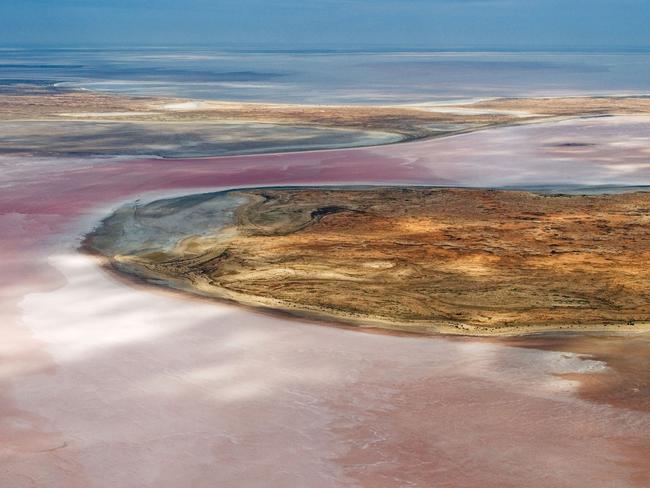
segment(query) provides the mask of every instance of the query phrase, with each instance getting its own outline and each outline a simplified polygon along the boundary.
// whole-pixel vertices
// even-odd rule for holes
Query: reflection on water
[[[581,334],[552,334],[535,336],[505,339],[506,343],[519,347],[576,353],[584,355],[589,358],[604,361],[609,367],[608,371],[595,374],[574,373],[562,375],[563,378],[579,380],[581,384],[580,392],[582,397],[593,401],[641,411],[650,412],[650,339],[650,335],[646,334],[633,335]]]

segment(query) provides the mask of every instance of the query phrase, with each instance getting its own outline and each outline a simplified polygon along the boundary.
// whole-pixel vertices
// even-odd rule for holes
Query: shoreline
[[[650,116],[650,98],[640,95],[601,97],[587,95],[571,97],[504,97],[445,103],[413,105],[388,104],[382,105],[327,105],[213,101],[80,91],[0,96],[0,122],[25,125],[14,129],[0,147],[5,154],[24,154],[24,144],[11,141],[11,135],[19,141],[27,137],[38,145],[35,154],[65,156],[85,153],[83,147],[97,145],[89,154],[116,155],[127,153],[129,147],[136,148],[144,136],[151,149],[144,152],[165,160],[198,159],[237,155],[307,153],[314,151],[371,148],[438,139],[494,129],[568,121],[585,118],[611,116]],[[229,147],[231,138],[211,135],[206,126],[241,125],[240,139],[249,141],[252,149]],[[45,135],[38,128],[38,123],[57,123],[79,123],[73,134],[62,146],[56,144],[57,135]],[[304,147],[289,142],[284,132],[292,127],[313,132],[312,139],[319,136],[324,140],[308,140]],[[186,147],[180,142],[172,142],[172,148],[155,149],[180,136],[200,141],[200,151],[194,146]],[[173,128],[166,141],[161,141],[156,128],[161,124]],[[247,128],[256,124],[265,125],[266,135]],[[137,127],[138,137],[134,137],[120,127],[129,126]],[[288,145],[286,149],[272,141],[274,137]],[[113,141],[116,137],[123,143],[119,146]],[[378,138],[378,143],[366,139]],[[61,112],[62,103],[67,111]],[[192,151],[203,153],[193,156]],[[335,137],[331,131],[341,134]]]
[[[87,454],[96,439],[119,444],[127,453],[118,458],[98,456],[100,463],[81,458],[92,476],[103,466],[147,464],[152,430],[162,439],[155,448],[168,450],[177,459],[211,459],[211,448],[227,449],[223,461],[220,456],[211,479],[223,480],[233,448],[235,460],[246,459],[256,451],[232,443],[229,439],[271,439],[263,446],[276,446],[287,434],[285,425],[299,426],[301,435],[308,426],[320,434],[321,450],[312,449],[313,441],[306,442],[309,458],[330,459],[334,466],[352,467],[362,445],[374,437],[364,431],[370,426],[392,442],[407,443],[413,434],[425,441],[435,433],[452,447],[455,461],[474,438],[477,424],[490,432],[489,449],[499,450],[504,429],[499,420],[508,416],[503,403],[525,409],[527,416],[515,416],[505,432],[509,435],[525,434],[527,450],[551,449],[553,438],[579,421],[589,425],[597,418],[597,430],[579,436],[570,434],[566,451],[580,460],[591,459],[587,450],[593,440],[634,427],[640,415],[597,402],[588,402],[581,396],[579,379],[607,374],[604,362],[571,352],[532,350],[492,343],[487,339],[437,336],[425,341],[404,336],[392,338],[362,334],[346,334],[331,327],[302,327],[293,321],[277,320],[216,308],[147,296],[151,290],[146,294],[135,292],[139,305],[156,304],[141,327],[152,335],[134,330],[127,312],[118,311],[117,318],[104,317],[99,325],[84,329],[84,320],[74,323],[79,335],[73,342],[87,343],[91,354],[61,363],[56,378],[42,378],[40,385],[59,384],[66,378],[65,393],[81,386],[80,393],[67,400],[67,409],[52,407],[44,400],[65,394],[58,389],[51,395],[21,396],[44,406],[39,411],[65,434],[75,431],[76,437],[59,455]],[[53,300],[71,304],[83,287],[84,268],[96,266],[89,261],[62,266],[66,262],[55,260],[52,264],[66,274],[67,286],[55,293]],[[78,414],[74,408],[100,399],[117,410],[108,420],[113,429],[99,432],[94,429],[97,412],[89,407]],[[27,322],[52,340],[57,338],[44,310],[39,314],[32,313]],[[133,293],[99,279],[94,280],[107,300]],[[611,457],[619,452],[617,442],[597,445]],[[186,314],[194,310],[204,321],[188,328]],[[480,472],[500,473],[499,465],[490,458]],[[175,317],[159,324],[150,319],[180,309]],[[48,305],[43,297],[31,297],[32,307]],[[68,349],[61,343],[54,351],[60,358]],[[191,348],[191,354],[178,355],[178,347]],[[349,404],[349,390],[355,388],[354,406]],[[469,397],[475,400],[462,406],[455,403]],[[298,400],[318,398],[318,403]],[[186,441],[195,446],[187,452]],[[169,439],[169,430],[179,433]],[[272,385],[258,390],[257,384]],[[261,423],[267,426],[257,435]],[[368,444],[373,451],[382,447]]]
[[[510,338],[529,338],[549,336],[597,335],[610,336],[633,336],[650,334],[650,322],[636,322],[635,325],[611,324],[606,325],[598,324],[571,325],[556,327],[540,325],[501,327],[497,330],[481,329],[463,324],[453,325],[449,323],[417,323],[416,328],[411,322],[396,322],[385,319],[369,317],[347,317],[330,312],[307,309],[266,305],[262,301],[232,298],[200,293],[162,283],[149,281],[145,278],[118,270],[108,262],[106,257],[82,245],[78,250],[95,259],[99,267],[117,281],[138,289],[158,293],[168,294],[188,300],[199,300],[238,307],[261,315],[294,320],[327,327],[331,327],[370,333],[416,337]]]

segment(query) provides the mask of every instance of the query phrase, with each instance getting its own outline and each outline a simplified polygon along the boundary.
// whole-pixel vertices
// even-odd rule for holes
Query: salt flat
[[[568,353],[535,351],[466,340],[422,339],[369,334],[267,317],[230,306],[184,300],[177,297],[133,289],[104,274],[90,257],[65,252],[49,258],[50,264],[62,274],[67,284],[52,292],[31,294],[21,303],[23,322],[46,347],[54,364],[51,373],[32,375],[17,387],[16,403],[30,416],[16,415],[24,430],[38,432],[38,446],[32,438],[14,440],[22,470],[14,464],[11,477],[3,481],[19,487],[23,476],[50,486],[195,486],[353,486],[357,483],[392,486],[397,482],[480,484],[484,486],[608,486],[607,478],[627,479],[637,468],[616,463],[626,454],[615,438],[622,436],[642,444],[650,422],[650,416],[625,413],[606,406],[591,405],[574,397],[575,383],[552,376],[558,373],[599,372],[605,365]],[[509,451],[513,437],[517,439],[517,452]],[[538,458],[540,452],[549,457],[541,464]]]
[[[136,288],[104,273],[92,258],[75,252],[82,233],[118,204],[167,192],[178,194],[240,186],[401,181],[434,184],[501,185],[650,183],[646,117],[591,119],[543,125],[499,129],[449,138],[376,148],[185,160],[4,158],[2,164],[0,210],[1,247],[0,290],[2,345],[0,447],[2,486],[101,487],[369,486],[600,487],[647,486],[650,413],[580,399],[577,381],[584,372],[604,374],[606,364],[568,352],[542,351],[475,339],[418,338],[372,334],[261,315],[229,305],[200,302]],[[556,374],[578,373],[572,382]]]

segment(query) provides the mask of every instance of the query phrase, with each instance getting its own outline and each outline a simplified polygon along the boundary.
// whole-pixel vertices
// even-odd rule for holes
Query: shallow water
[[[608,366],[608,370],[599,374],[576,375],[572,374],[562,375],[568,379],[576,379],[581,382],[580,393],[582,398],[592,401],[629,409],[650,412],[650,334],[642,334],[627,336],[612,334],[566,334],[564,335],[545,335],[517,338],[505,339],[500,342],[516,346],[542,350],[567,351],[580,354],[587,358],[605,362]]]
[[[504,96],[650,93],[650,52],[613,53],[537,52],[367,52],[295,52],[231,51],[215,49],[162,49],[97,50],[4,50],[0,52],[0,88],[9,92],[13,83],[22,82],[122,93],[227,100],[269,101],[303,103],[419,103],[433,101]]]
[[[210,123],[101,122],[83,121],[31,121],[27,122],[0,122],[0,154],[6,154],[67,157],[128,154],[133,155],[171,157],[197,157],[339,148],[378,145],[400,141],[402,136],[374,131],[257,123],[214,122]]]

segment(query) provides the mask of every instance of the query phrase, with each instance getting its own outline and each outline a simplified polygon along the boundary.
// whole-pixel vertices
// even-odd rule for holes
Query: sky
[[[0,0],[0,46],[33,45],[54,47],[145,46],[187,45],[284,48],[354,48],[367,47],[434,48],[620,48],[647,49],[650,45],[650,0]]]

